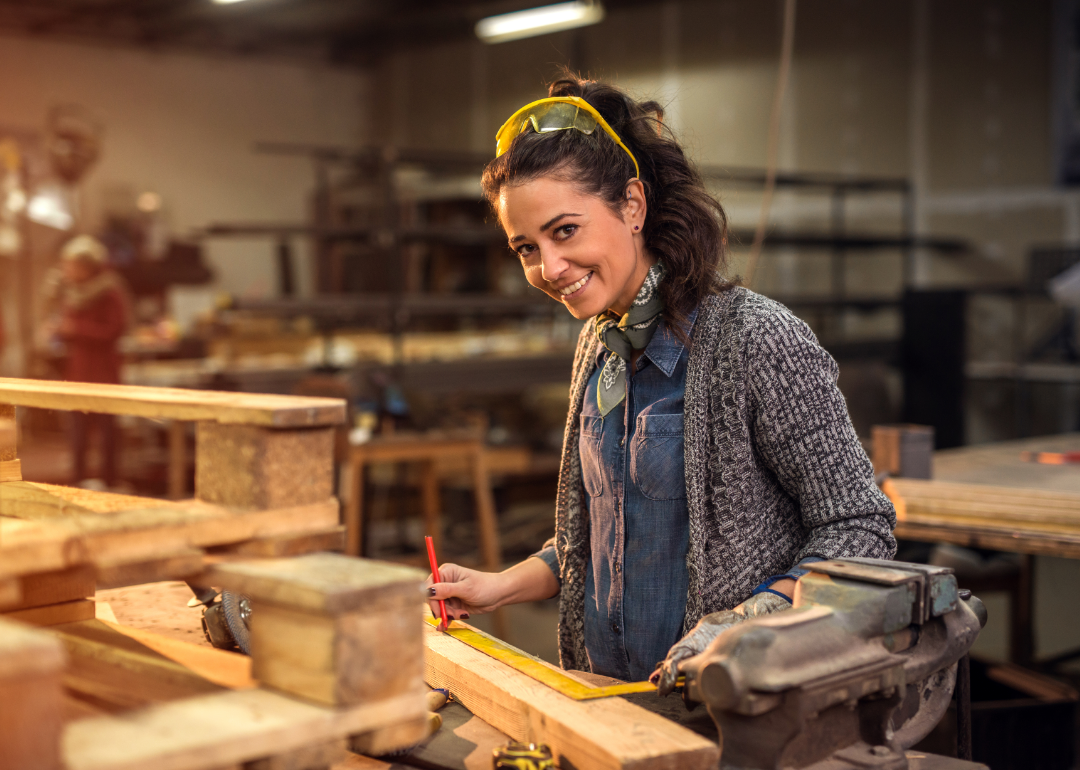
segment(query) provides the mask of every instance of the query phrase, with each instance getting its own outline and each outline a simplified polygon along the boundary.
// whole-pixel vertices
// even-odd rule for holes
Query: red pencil
[[[426,536],[425,538],[430,565],[432,573],[433,583],[437,583],[441,582],[432,536]],[[449,623],[445,605],[445,601],[440,599],[439,604],[441,619],[441,623],[440,630],[448,630]]]

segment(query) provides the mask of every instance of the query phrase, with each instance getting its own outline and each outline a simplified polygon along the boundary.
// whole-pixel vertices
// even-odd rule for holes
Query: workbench
[[[890,482],[906,503],[898,508],[897,538],[927,542],[944,542],[967,547],[1005,551],[1022,555],[1018,583],[1012,591],[1016,606],[1011,607],[1010,659],[1026,666],[1034,662],[1033,613],[1034,557],[1038,555],[1080,559],[1080,464],[1045,464],[1022,460],[1022,452],[1061,453],[1080,450],[1080,432],[937,451],[933,460],[933,481],[895,479]]]

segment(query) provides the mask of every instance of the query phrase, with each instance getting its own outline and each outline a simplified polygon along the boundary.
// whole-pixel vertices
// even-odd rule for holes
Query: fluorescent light
[[[47,184],[42,186],[34,196],[30,198],[27,208],[27,215],[31,221],[60,230],[70,230],[74,224],[74,218],[71,205],[64,191],[56,185]]]
[[[578,0],[489,17],[479,21],[474,29],[478,37],[486,43],[499,43],[586,26],[600,22],[605,15],[601,3]]]
[[[244,0],[212,0],[216,4],[231,4],[241,2]]]

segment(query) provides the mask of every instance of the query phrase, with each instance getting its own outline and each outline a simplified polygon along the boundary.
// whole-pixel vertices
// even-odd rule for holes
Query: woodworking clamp
[[[984,767],[967,761],[921,754],[910,762],[905,752],[938,725],[952,698],[959,664],[987,621],[984,606],[968,592],[959,590],[950,568],[868,559],[839,559],[814,563],[811,571],[799,581],[792,610],[749,620],[724,632],[701,654],[684,663],[686,700],[705,703],[723,738],[722,769],[727,770],[778,770],[785,767],[811,770],[909,770],[967,770]]]

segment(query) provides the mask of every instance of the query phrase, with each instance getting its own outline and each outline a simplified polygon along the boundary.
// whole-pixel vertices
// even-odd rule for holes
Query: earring
[[[634,228],[635,231],[638,231],[640,229],[639,226],[635,225]]]

